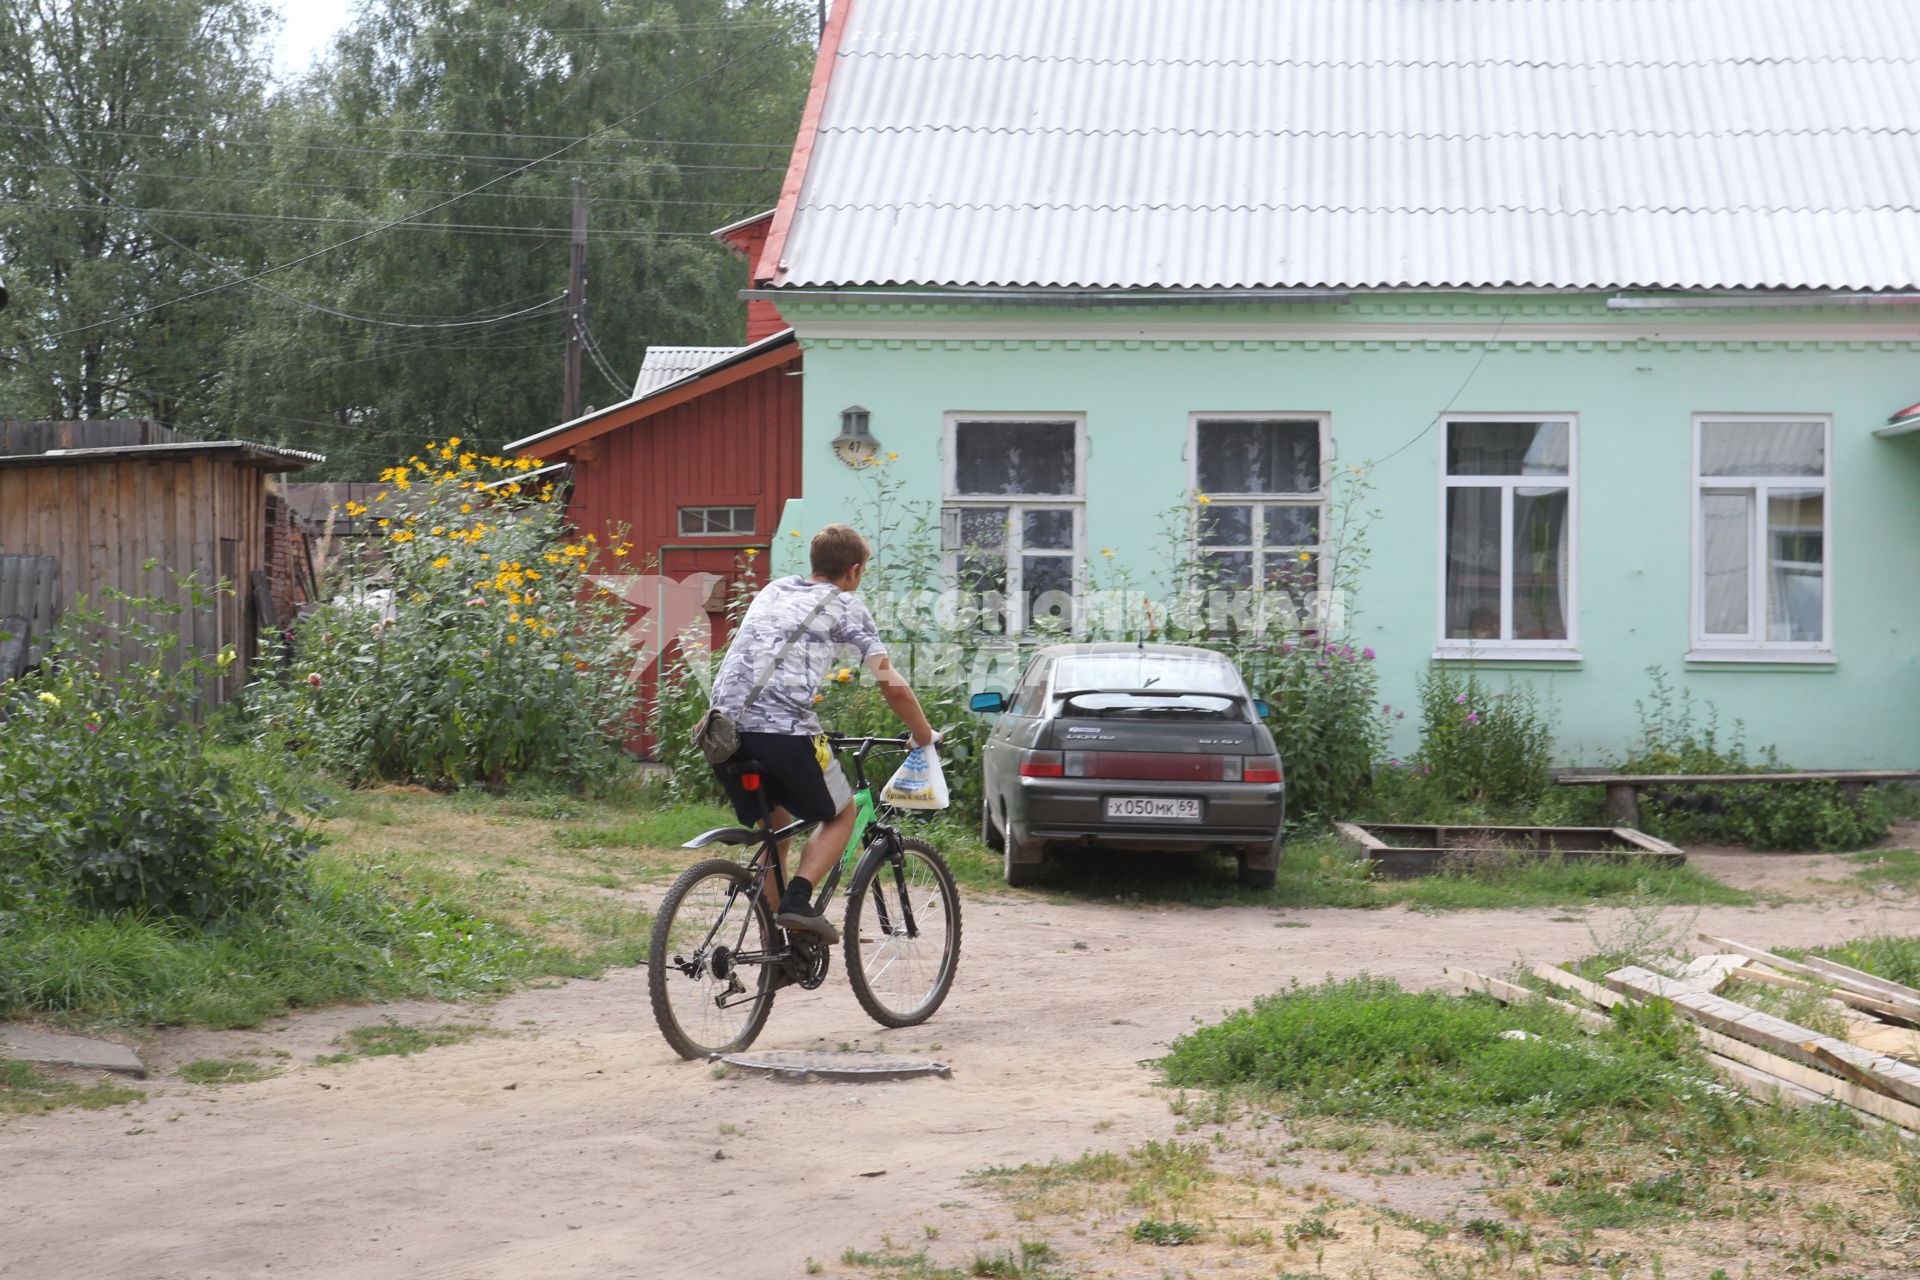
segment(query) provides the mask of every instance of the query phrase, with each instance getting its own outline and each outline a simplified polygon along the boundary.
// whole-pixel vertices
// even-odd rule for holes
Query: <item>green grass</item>
[[[144,1092],[104,1081],[88,1086],[81,1086],[38,1071],[29,1065],[12,1059],[0,1058],[0,1114],[38,1114],[66,1107],[94,1110],[140,1101],[146,1098]]]
[[[1179,855],[1097,850],[1050,854],[1037,891],[1067,899],[1160,905],[1367,908],[1403,906],[1435,910],[1506,909],[1649,901],[1685,905],[1749,905],[1757,899],[1689,866],[1655,867],[1605,860],[1524,859],[1406,879],[1375,879],[1337,838],[1302,834],[1285,847],[1273,890],[1241,889],[1234,860],[1221,854]],[[980,844],[976,828],[950,817],[932,825],[926,834],[947,859],[961,885],[980,890],[1005,891],[1000,858]]]
[[[1406,992],[1390,981],[1363,978],[1294,987],[1176,1039],[1159,1065],[1169,1085],[1214,1090],[1216,1124],[1228,1097],[1287,1114],[1289,1131],[1308,1145],[1354,1153],[1411,1140],[1432,1151],[1473,1152],[1504,1188],[1493,1203],[1545,1214],[1572,1231],[1627,1230],[1688,1217],[1743,1217],[1787,1211],[1782,1185],[1800,1173],[1825,1185],[1877,1185],[1887,1193],[1878,1206],[1907,1219],[1920,1212],[1920,1165],[1889,1131],[1866,1129],[1840,1108],[1787,1108],[1758,1104],[1719,1084],[1693,1039],[1657,1004],[1637,1008],[1600,1035],[1585,1035],[1571,1015],[1542,1001],[1505,1007],[1484,998]],[[1203,1110],[1186,1104],[1190,1128]]]
[[[1874,850],[1850,855],[1848,860],[1854,868],[1849,875],[1849,880],[1875,888],[1889,887],[1904,893],[1920,893],[1920,851],[1905,849],[1892,850]]]
[[[177,1074],[188,1083],[202,1085],[249,1083],[274,1077],[279,1072],[258,1062],[232,1059],[200,1059],[181,1066]]]
[[[890,1243],[879,1250],[861,1250],[849,1247],[841,1255],[841,1264],[887,1280],[1064,1280],[1070,1274],[1056,1269],[1061,1260],[1051,1245],[1041,1241],[1020,1241],[1016,1249],[989,1253],[976,1251],[969,1262],[956,1265],[940,1265],[931,1261],[924,1250],[908,1252]],[[808,1274],[817,1274],[820,1268],[814,1263],[807,1268]]]
[[[411,997],[454,998],[507,988],[523,979],[577,970],[573,956],[448,902],[426,897],[393,895],[378,880],[322,863],[316,867],[309,895],[291,899],[273,916],[241,918],[219,932],[126,914],[93,917],[70,912],[29,918],[0,938],[0,1013],[23,1011],[129,1024],[196,1024],[219,1028],[247,1028],[288,1009],[343,1001]]]
[[[1920,937],[1908,936],[1876,935],[1815,949],[1806,953],[1868,972],[1884,979],[1910,987],[1920,988]],[[1784,951],[1789,955],[1797,956],[1803,954],[1796,951]]]
[[[316,1061],[324,1065],[336,1065],[362,1058],[389,1056],[406,1056],[438,1047],[460,1043],[487,1032],[487,1028],[475,1024],[454,1023],[419,1026],[389,1021],[384,1023],[351,1028],[335,1042],[345,1046],[344,1052],[318,1057]]]
[[[1199,1238],[1201,1230],[1197,1225],[1176,1220],[1164,1221],[1152,1218],[1144,1218],[1136,1223],[1131,1234],[1135,1241],[1161,1246],[1176,1246],[1190,1244]]]
[[[571,849],[654,849],[678,847],[692,837],[712,828],[737,825],[732,812],[718,805],[675,803],[655,810],[624,815],[615,819],[573,826],[557,833],[556,840],[561,847]]]

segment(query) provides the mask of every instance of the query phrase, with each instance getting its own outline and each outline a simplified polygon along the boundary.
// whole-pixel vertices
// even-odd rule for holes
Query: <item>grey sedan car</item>
[[[1284,776],[1273,737],[1262,721],[1265,710],[1227,658],[1207,650],[1173,644],[1054,645],[1037,652],[1010,698],[997,692],[973,695],[972,710],[998,715],[982,755],[983,838],[1002,855],[1008,885],[1032,883],[1048,847],[1097,846],[1180,852],[1227,850],[1238,856],[1241,884],[1259,889],[1273,886],[1284,835]]]

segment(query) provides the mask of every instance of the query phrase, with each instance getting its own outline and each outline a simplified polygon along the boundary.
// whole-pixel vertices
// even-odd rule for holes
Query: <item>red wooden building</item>
[[[783,505],[801,493],[801,348],[770,302],[748,302],[747,345],[736,348],[655,347],[648,352],[632,398],[512,443],[508,452],[570,467],[568,519],[576,529],[604,540],[623,534],[632,545],[631,572],[659,574],[677,581],[704,572],[722,580],[707,598],[716,646],[727,638],[723,603],[744,562],[763,572]],[[765,240],[772,212],[721,229],[714,234],[752,265]],[[651,693],[651,672],[641,692]]]

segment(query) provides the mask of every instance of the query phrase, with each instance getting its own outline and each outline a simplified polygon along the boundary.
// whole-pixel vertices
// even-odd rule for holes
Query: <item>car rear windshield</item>
[[[1132,692],[1080,692],[1071,694],[1063,700],[1064,714],[1110,717],[1176,719],[1196,719],[1245,718],[1234,698],[1216,695],[1167,693],[1157,694],[1146,691]]]
[[[1053,671],[1052,688],[1065,697],[1070,712],[1086,714],[1211,718],[1234,715],[1245,690],[1236,671],[1224,660],[1149,653],[1082,654],[1059,659]]]

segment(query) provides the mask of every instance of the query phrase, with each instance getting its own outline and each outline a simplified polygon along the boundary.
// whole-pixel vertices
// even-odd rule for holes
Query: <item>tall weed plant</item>
[[[1515,683],[1502,690],[1491,689],[1476,672],[1431,668],[1418,682],[1422,743],[1410,763],[1392,767],[1400,783],[1445,804],[1509,808],[1536,804],[1547,794],[1551,784],[1552,737],[1550,717],[1532,685]]]
[[[345,567],[334,601],[303,618],[294,633],[291,678],[264,681],[249,691],[264,740],[288,745],[306,759],[353,782],[393,781],[444,787],[480,784],[496,790],[527,776],[577,785],[612,771],[631,728],[634,689],[625,605],[591,578],[628,572],[628,547],[571,537],[551,485],[525,479],[538,462],[478,456],[454,436],[382,474],[387,485],[368,508],[349,503],[348,515],[371,518],[384,535],[383,554]]]
[[[1886,837],[1893,814],[1888,799],[1873,789],[1853,800],[1833,781],[1802,782],[1642,789],[1640,796],[1641,824],[1652,833],[1682,843],[1725,843],[1770,850],[1847,850],[1867,847]],[[1696,701],[1688,690],[1675,689],[1663,669],[1654,665],[1647,672],[1652,687],[1648,696],[1635,702],[1642,726],[1634,745],[1616,767],[1620,773],[1650,775],[1773,773],[1787,768],[1772,746],[1750,753],[1739,721],[1724,730],[1713,704]]]
[[[300,881],[313,840],[281,789],[263,777],[239,774],[208,755],[209,735],[189,716],[206,684],[237,660],[231,645],[211,659],[178,653],[181,638],[171,622],[183,609],[212,608],[216,591],[188,578],[177,602],[132,597],[110,590],[101,594],[121,620],[84,601],[62,615],[40,668],[0,688],[0,935],[50,913],[131,911],[208,925],[239,913],[271,908]]]

